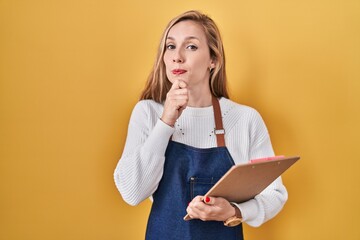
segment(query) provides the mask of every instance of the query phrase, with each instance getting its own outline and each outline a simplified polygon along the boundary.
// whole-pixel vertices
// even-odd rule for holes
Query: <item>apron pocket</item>
[[[190,180],[190,193],[191,199],[199,195],[205,195],[211,188],[211,187],[215,185],[215,183],[221,178],[210,177],[212,178],[195,177],[191,177]]]

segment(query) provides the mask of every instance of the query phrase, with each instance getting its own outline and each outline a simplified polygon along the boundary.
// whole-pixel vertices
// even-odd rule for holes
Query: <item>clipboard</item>
[[[252,160],[250,163],[234,165],[222,177],[204,196],[217,197],[222,197],[226,199],[230,202],[234,202],[239,203],[244,202],[253,198],[260,193],[292,165],[301,158],[298,156],[289,157],[278,156]],[[183,220],[192,220],[187,214]]]

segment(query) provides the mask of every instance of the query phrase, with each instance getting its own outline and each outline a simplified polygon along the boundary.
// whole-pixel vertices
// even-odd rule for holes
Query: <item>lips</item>
[[[174,75],[180,75],[186,73],[187,71],[183,69],[175,69],[171,71]]]

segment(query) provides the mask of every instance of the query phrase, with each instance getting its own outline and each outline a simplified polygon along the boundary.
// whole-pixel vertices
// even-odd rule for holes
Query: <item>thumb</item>
[[[213,205],[215,202],[215,198],[214,197],[204,196],[203,201],[205,204],[209,205]]]

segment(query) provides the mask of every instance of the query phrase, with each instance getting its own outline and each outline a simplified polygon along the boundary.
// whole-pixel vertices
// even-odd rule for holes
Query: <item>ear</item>
[[[212,69],[216,67],[216,59],[211,59],[210,64],[210,68]]]

